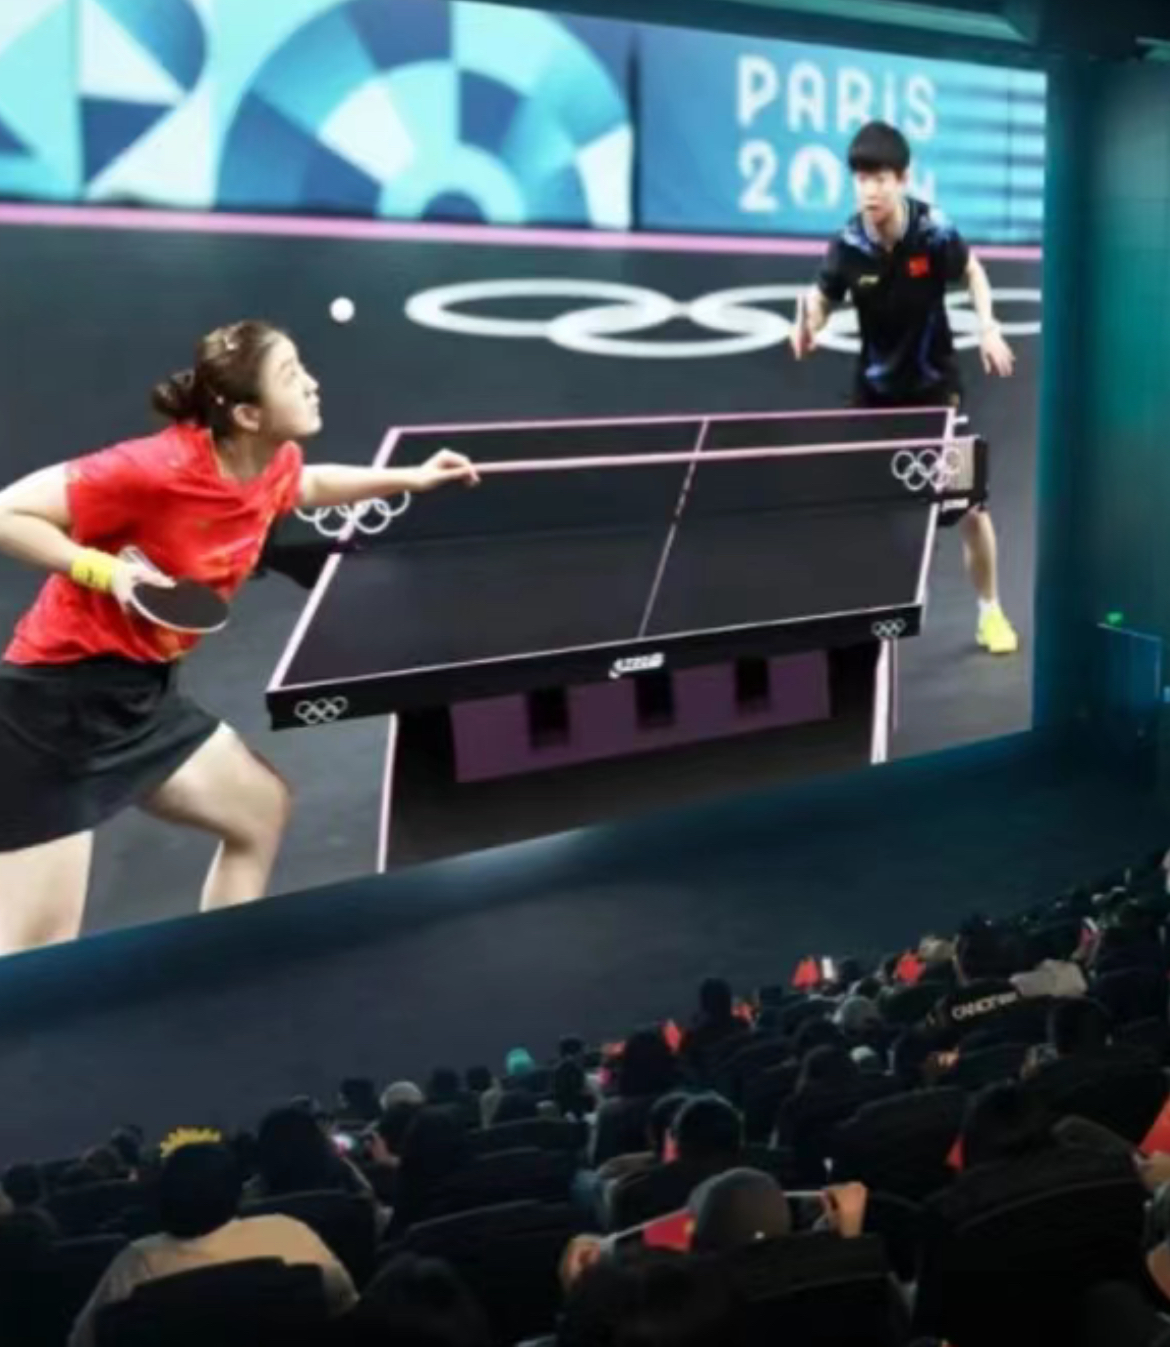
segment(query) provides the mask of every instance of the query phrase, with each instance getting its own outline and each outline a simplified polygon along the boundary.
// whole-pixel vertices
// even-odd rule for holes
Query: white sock
[[[987,600],[980,598],[978,600],[979,615],[981,619],[985,617],[990,613],[999,609],[999,602],[997,599]]]

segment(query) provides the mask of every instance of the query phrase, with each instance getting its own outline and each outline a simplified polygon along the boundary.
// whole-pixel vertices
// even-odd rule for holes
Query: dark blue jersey
[[[890,250],[869,236],[860,215],[854,215],[830,244],[816,282],[828,300],[838,304],[850,296],[858,314],[862,346],[857,378],[862,389],[883,398],[916,398],[935,387],[956,385],[953,341],[945,305],[946,289],[964,280],[969,258],[968,244],[939,210],[917,199],[907,198],[907,225],[903,237]]]

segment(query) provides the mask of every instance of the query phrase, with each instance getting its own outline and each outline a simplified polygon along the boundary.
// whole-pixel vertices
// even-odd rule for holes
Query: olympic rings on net
[[[343,696],[329,698],[322,698],[315,700],[303,700],[297,703],[294,709],[294,715],[305,727],[313,727],[337,722],[349,711],[349,699]]]
[[[808,290],[807,283],[782,283],[731,288],[684,302],[648,287],[578,278],[509,278],[466,282],[419,291],[404,306],[407,317],[420,326],[467,336],[502,339],[541,339],[576,353],[643,359],[702,358],[744,354],[783,344],[790,338],[796,317],[758,306],[766,304],[795,304]],[[571,308],[551,318],[522,318],[467,311],[467,306],[504,302],[549,300],[602,301]],[[856,309],[847,306],[834,311],[817,342],[824,349],[855,355],[861,348]],[[957,350],[977,347],[980,340],[979,321],[966,295],[952,294],[945,300]],[[633,339],[677,319],[722,335],[712,338]],[[1015,287],[992,290],[996,304],[1040,305],[1040,289]],[[1041,332],[1040,320],[1001,322],[1004,335],[1031,336]]]
[[[314,527],[321,536],[336,540],[346,536],[352,529],[367,536],[375,536],[388,530],[395,519],[404,514],[411,504],[412,496],[407,492],[394,500],[374,499],[350,505],[296,511],[297,518]]]
[[[906,632],[906,623],[904,619],[899,618],[890,620],[877,621],[872,624],[871,630],[875,638],[879,640],[896,640]]]
[[[955,446],[949,446],[943,450],[925,449],[918,451],[906,449],[896,451],[891,460],[891,471],[894,477],[913,493],[921,492],[928,487],[939,493],[959,480],[964,466],[963,456]]]

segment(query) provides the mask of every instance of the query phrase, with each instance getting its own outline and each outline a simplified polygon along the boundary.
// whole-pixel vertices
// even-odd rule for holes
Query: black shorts
[[[883,409],[902,407],[920,407],[949,406],[959,409],[963,404],[964,392],[958,377],[954,375],[926,389],[907,394],[892,394],[880,393],[860,379],[855,381],[851,405],[856,408]]]
[[[176,665],[139,663],[111,655],[60,665],[22,665],[0,662],[0,852],[13,851],[92,829],[158,788],[214,734],[220,722],[178,692]]]

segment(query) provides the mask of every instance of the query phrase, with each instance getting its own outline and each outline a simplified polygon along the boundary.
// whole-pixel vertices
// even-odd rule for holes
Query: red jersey
[[[72,462],[67,469],[72,536],[79,544],[116,554],[131,544],[169,575],[208,584],[224,599],[230,599],[255,568],[273,519],[296,508],[304,462],[300,448],[292,442],[282,445],[265,471],[248,483],[224,476],[207,430],[181,424],[150,437],[122,443]],[[155,662],[179,659],[199,642],[198,635],[174,633],[124,611],[112,596],[79,586],[65,575],[53,574],[19,625],[5,658],[14,664],[67,663],[94,656],[117,655],[136,661]]]

